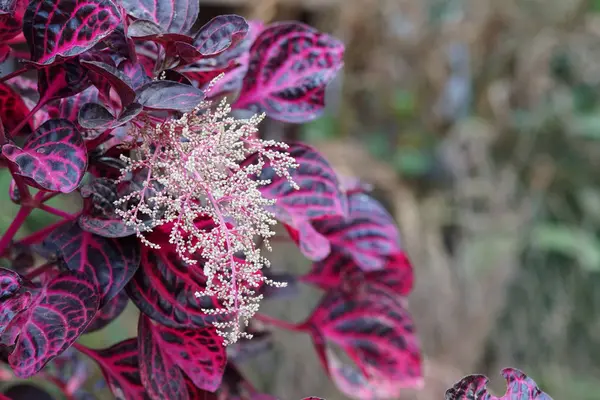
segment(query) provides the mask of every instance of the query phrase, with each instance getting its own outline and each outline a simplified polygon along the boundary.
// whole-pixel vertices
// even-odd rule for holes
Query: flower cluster
[[[223,305],[223,309],[216,311],[232,315],[230,322],[217,324],[227,343],[234,342],[245,333],[240,329],[240,322],[247,323],[257,310],[260,299],[256,289],[262,284],[283,285],[264,278],[260,269],[270,264],[256,244],[258,238],[270,251],[269,238],[274,234],[272,227],[277,221],[268,209],[274,201],[262,197],[260,185],[269,184],[268,180],[256,179],[267,162],[279,176],[285,176],[294,185],[289,170],[298,166],[285,150],[287,144],[263,140],[257,137],[258,125],[265,116],[259,115],[246,119],[236,119],[230,116],[231,108],[224,99],[215,109],[210,102],[203,102],[192,111],[179,118],[155,124],[149,121],[130,130],[132,153],[128,156],[121,156],[126,165],[121,172],[121,181],[133,175],[142,176],[141,185],[116,201],[117,211],[128,226],[134,227],[141,240],[148,246],[160,248],[159,244],[150,242],[143,234],[164,223],[172,226],[169,242],[176,247],[177,254],[192,268],[202,264],[207,281],[205,290],[196,296],[216,296]],[[257,153],[257,162],[250,164],[243,163],[249,156]]]

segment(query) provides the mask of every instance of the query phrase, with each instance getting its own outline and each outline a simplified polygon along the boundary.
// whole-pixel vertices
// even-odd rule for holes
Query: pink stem
[[[17,214],[8,228],[0,240],[0,255],[2,255],[10,245],[15,235],[21,227],[31,212],[33,208],[25,206],[22,206],[19,210]]]
[[[253,318],[264,323],[283,329],[292,331],[301,332],[305,330],[302,324],[298,325],[299,324],[294,324],[284,321],[268,316],[264,314],[256,313]]]
[[[44,106],[46,102],[45,99],[40,99],[36,105],[24,119],[9,133],[9,137],[11,138],[15,136],[35,114],[38,111]]]
[[[44,239],[49,233],[61,226],[71,221],[80,215],[78,214],[72,215],[72,219],[64,219],[48,226],[18,241],[19,245],[29,245],[37,243]]]
[[[22,74],[26,72],[30,68],[24,67],[9,74],[5,76],[0,78],[0,83],[4,82]]]
[[[66,219],[72,219],[73,215],[73,214],[67,212],[45,204],[41,204],[37,206],[39,209],[60,217]]]

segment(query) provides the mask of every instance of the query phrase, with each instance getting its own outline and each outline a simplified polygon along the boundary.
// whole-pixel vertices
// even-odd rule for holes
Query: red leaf
[[[299,166],[289,171],[294,182],[299,186],[299,190],[293,187],[287,178],[278,175],[267,160],[258,179],[263,180],[270,180],[269,184],[261,186],[260,190],[265,197],[277,200],[274,208],[277,218],[293,226],[296,221],[303,221],[316,220],[328,217],[338,216],[342,217],[346,215],[346,197],[340,189],[340,184],[337,176],[333,169],[323,156],[311,147],[300,143],[290,144],[289,149],[280,149],[290,154]],[[256,161],[256,155],[250,157],[244,163],[252,163]]]
[[[168,81],[153,81],[139,88],[137,102],[146,108],[156,110],[175,110],[185,112],[191,111],[206,97],[203,91],[192,86],[186,85],[181,83]]]
[[[202,310],[220,308],[215,299],[208,297],[197,298],[194,293],[203,291],[205,287],[205,278],[202,271],[202,267],[198,265],[191,266],[184,264],[165,241],[155,240],[162,234],[157,228],[156,233],[148,238],[153,242],[160,244],[162,248],[157,251],[146,246],[142,247],[140,268],[126,287],[128,294],[135,305],[145,314],[154,320],[163,325],[175,328],[203,328],[211,326],[215,322],[224,320],[227,316],[221,315],[207,314]],[[164,234],[168,238],[168,233]]]
[[[473,375],[467,376],[454,385],[451,389],[447,390],[445,396],[445,400],[477,400],[481,399],[492,400],[552,400],[550,396],[540,390],[533,380],[517,369],[507,368],[502,371],[502,376],[506,379],[508,387],[504,396],[498,397],[491,395],[488,391],[486,386],[489,381],[484,375]]]
[[[65,98],[76,95],[89,87],[92,83],[88,78],[87,71],[82,67],[77,58],[72,59],[60,64],[42,68],[38,70],[38,91],[40,95],[40,101],[46,103],[52,100]]]
[[[77,349],[93,359],[100,367],[107,383],[116,399],[119,400],[145,400],[149,398],[141,382],[139,367],[138,348],[138,342],[136,338],[131,338],[116,344],[109,348],[100,350],[94,350],[78,345]]]
[[[405,296],[411,292],[414,278],[412,266],[407,256],[402,252],[385,257],[384,269],[365,272],[347,252],[342,248],[334,246],[330,254],[325,260],[314,263],[311,272],[301,278],[303,282],[314,284],[325,290],[343,287],[349,291],[356,290],[362,283],[377,283],[388,287],[395,293]]]
[[[339,290],[329,290],[308,321],[299,327],[311,333],[320,358],[333,378],[338,371],[331,371],[331,363],[326,354],[326,342],[336,343],[352,358],[364,375],[363,389],[365,393],[373,390],[378,391],[371,397],[354,397],[363,400],[371,398],[395,398],[402,388],[419,386],[422,380],[421,359],[419,342],[415,334],[412,319],[404,307],[404,300],[384,287],[372,284],[364,284],[359,290],[349,293]],[[345,387],[339,386],[343,391]]]
[[[227,355],[222,339],[217,333],[215,327],[210,327],[199,329],[176,329],[157,325],[154,329],[154,340],[158,341],[161,349],[192,381],[198,388],[213,392],[217,390],[221,383],[227,359]]]
[[[139,245],[135,237],[128,237],[116,239],[102,237],[82,230],[77,223],[71,223],[60,227],[52,232],[44,242],[44,247],[57,252],[70,270],[77,271],[84,273],[95,283],[101,295],[101,306],[105,305],[122,290],[136,272],[140,263],[140,256]]]
[[[29,184],[41,189],[66,193],[74,191],[78,186],[85,172],[87,164],[87,153],[83,139],[75,126],[66,119],[53,119],[46,122],[35,131],[26,141],[22,149],[13,144],[7,144],[2,147],[2,154],[18,168],[17,173],[26,179]]]
[[[134,101],[136,94],[132,87],[132,83],[127,75],[113,66],[105,63],[96,61],[82,60],[81,64],[86,68],[103,78],[108,84],[114,88],[120,99],[123,107],[124,107],[130,104]]]
[[[338,218],[330,218],[312,222],[315,229],[329,240],[332,246],[336,246],[340,251],[353,257],[357,265],[364,271],[372,271],[384,268],[388,257],[403,253],[400,243],[400,234],[393,218],[380,203],[366,194],[358,192],[348,196],[349,214],[348,219]]]
[[[285,22],[269,25],[258,37],[250,49],[250,58],[248,72],[244,79],[240,96],[235,104],[235,108],[248,109],[257,112],[265,112],[272,118],[283,121],[297,123],[310,121],[319,116],[324,106],[325,87],[334,77],[342,65],[344,47],[341,42],[302,23]]]
[[[74,123],[78,122],[78,115],[79,111],[84,104],[92,102],[97,102],[99,97],[97,96],[99,95],[98,90],[94,87],[89,87],[83,91],[73,96],[63,98],[60,102],[59,108],[60,118],[68,119],[70,121]]]
[[[54,278],[44,287],[40,291],[30,305],[28,309],[18,314],[10,323],[2,336],[2,344],[15,346],[8,360],[13,370],[18,377],[27,378],[37,373],[45,364],[71,346],[84,331],[93,318],[98,308],[99,302],[99,296],[93,283],[89,282],[84,275],[76,272],[67,271]]]
[[[197,18],[199,9],[199,2],[196,0],[163,0],[159,1],[151,0],[122,0],[122,3],[128,14],[138,19],[151,21],[159,25],[164,31],[172,33],[186,33],[191,29]]]
[[[141,380],[150,398],[154,400],[163,400],[167,399],[188,400],[189,396],[188,389],[181,371],[179,368],[171,359],[165,348],[161,346],[162,342],[157,340],[155,328],[149,318],[142,314],[140,314],[138,329],[138,340]]]
[[[121,291],[121,292],[101,308],[96,314],[93,320],[87,328],[85,333],[91,333],[102,329],[119,317],[126,307],[129,299],[125,291]]]
[[[24,120],[29,113],[29,110],[20,95],[4,83],[0,83],[0,119],[4,127],[6,133],[10,132],[20,124],[20,122]],[[26,134],[31,133],[32,129],[31,123],[29,121],[19,133]]]
[[[90,49],[116,29],[122,19],[118,9],[111,0],[37,0],[30,3],[25,14],[23,24],[23,32],[31,52],[31,62],[40,65],[50,65],[80,54]]]
[[[22,0],[5,0],[0,3],[0,43],[6,42],[18,35],[21,31],[23,16],[28,1]]]

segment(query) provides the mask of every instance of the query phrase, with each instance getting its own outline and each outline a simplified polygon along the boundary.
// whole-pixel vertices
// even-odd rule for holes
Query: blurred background
[[[374,192],[396,218],[415,269],[416,287],[409,303],[425,353],[425,387],[420,392],[407,390],[403,399],[433,400],[442,398],[445,390],[466,373],[488,374],[497,393],[504,392],[499,370],[510,365],[525,371],[554,399],[600,400],[600,0],[202,0],[199,25],[222,13],[238,13],[248,18],[269,21],[296,19],[306,22],[343,40],[347,46],[344,72],[330,87],[328,108],[323,118],[301,127],[267,121],[264,128],[270,136],[293,138],[309,142],[321,150],[340,173],[361,178],[374,186]],[[307,335],[277,333],[275,350],[244,366],[258,386],[284,400],[316,395],[332,400],[345,399],[323,373]],[[318,301],[318,291],[302,287],[302,298],[264,304],[265,312],[288,320],[301,321]],[[103,347],[135,334],[133,307],[105,330],[81,339],[92,347]],[[291,246],[281,245],[272,253],[273,269],[306,272],[310,264]],[[5,195],[0,196],[0,231],[5,230],[16,210]],[[32,230],[52,217],[39,213],[25,227]],[[8,178],[0,170],[0,193],[7,192]]]

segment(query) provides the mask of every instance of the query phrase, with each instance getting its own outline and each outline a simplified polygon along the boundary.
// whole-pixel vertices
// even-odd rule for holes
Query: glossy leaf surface
[[[251,47],[248,71],[244,79],[240,95],[234,107],[248,109],[257,112],[265,112],[272,118],[283,121],[297,123],[310,121],[320,115],[324,106],[325,88],[341,68],[344,48],[341,42],[304,24],[287,22],[273,24],[262,31]]]
[[[77,188],[85,172],[87,164],[87,153],[83,139],[77,128],[70,121],[63,119],[53,119],[46,122],[35,131],[26,141],[22,149],[12,144],[8,144],[2,147],[2,154],[18,168],[18,174],[24,177],[29,184],[42,189],[66,193],[71,192]]]
[[[39,0],[30,2],[24,17],[23,26],[23,32],[29,46],[31,54],[31,61],[39,65],[49,65],[67,58],[81,54],[91,48],[117,28],[121,20],[121,16],[117,7],[111,0]]]

